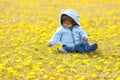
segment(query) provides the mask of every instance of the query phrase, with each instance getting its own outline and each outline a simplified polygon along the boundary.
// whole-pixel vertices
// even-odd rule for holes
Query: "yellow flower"
[[[16,75],[17,79],[21,79],[20,78],[24,77],[24,75],[20,73],[16,73]]]
[[[36,79],[36,76],[34,75],[28,75],[27,78],[27,80],[31,80]]]
[[[0,64],[0,72],[4,67],[4,65],[2,64]]]
[[[120,80],[120,76],[116,77],[116,79],[114,80]]]
[[[96,72],[95,74],[94,72],[92,75],[93,78],[96,78],[97,76]]]
[[[106,75],[107,74],[110,74],[111,70],[109,69],[105,70]]]
[[[55,69],[59,69],[63,67],[64,66],[59,65],[55,67],[57,68]]]
[[[54,64],[54,61],[50,61],[49,63],[50,65]]]
[[[76,72],[76,69],[74,68],[70,68],[71,73],[72,72]]]
[[[84,59],[83,62],[83,64],[88,64],[88,60]]]
[[[59,69],[58,68],[57,72],[64,72],[66,70],[63,68]]]
[[[22,69],[22,66],[20,65],[16,65],[15,68],[18,69]]]
[[[109,64],[109,62],[107,61],[102,62],[105,64]]]
[[[37,78],[35,72],[31,72],[33,71],[29,72],[26,78],[29,80],[34,79],[36,79]]]
[[[12,74],[16,72],[17,71],[12,68],[13,67],[8,67],[7,70],[9,74]]]
[[[78,78],[77,80],[84,80],[82,78]]]
[[[26,59],[26,61],[21,63],[25,66],[29,66],[31,63],[31,61],[29,59],[28,61]]]
[[[37,66],[32,66],[32,71],[39,71],[41,69]]]
[[[51,76],[48,78],[51,80],[55,80],[55,77]]]
[[[64,78],[60,78],[57,80],[64,80]]]
[[[101,71],[102,69],[102,67],[100,66],[94,66],[94,67],[97,71]]]
[[[48,75],[43,75],[42,78],[44,79],[48,79]]]

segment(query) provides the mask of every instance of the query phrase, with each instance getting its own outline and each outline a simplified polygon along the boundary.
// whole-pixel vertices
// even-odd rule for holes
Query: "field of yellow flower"
[[[47,0],[0,0],[0,80],[120,80],[120,0],[62,0],[51,0],[50,2]],[[89,43],[97,42],[99,44],[99,48],[94,52],[81,54],[79,53],[60,53],[55,49],[61,45],[59,43],[55,46],[51,48],[47,48],[46,44],[59,26],[60,26],[59,21],[59,14],[62,9],[68,9],[71,8],[75,10],[81,15],[79,20],[82,24],[82,28],[86,31],[89,37]]]

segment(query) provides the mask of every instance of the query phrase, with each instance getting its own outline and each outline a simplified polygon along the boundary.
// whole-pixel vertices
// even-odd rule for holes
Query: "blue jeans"
[[[80,52],[81,53],[86,51],[87,53],[87,48],[89,47],[89,43],[86,41],[84,41],[79,44],[75,45],[75,48],[76,52]]]
[[[70,46],[64,45],[62,46],[65,51],[70,52],[75,52],[75,46]]]
[[[88,42],[83,41],[82,43],[81,41],[81,43],[74,46],[70,46],[64,45],[62,46],[65,51],[70,52],[82,52],[80,53],[84,52],[84,49],[89,46]]]
[[[86,41],[85,41],[81,42],[81,43],[74,46],[71,46],[63,45],[63,49],[68,52],[81,52],[79,53],[86,52],[91,52],[97,49],[98,47],[97,43],[96,43],[92,45],[88,45],[90,44]]]

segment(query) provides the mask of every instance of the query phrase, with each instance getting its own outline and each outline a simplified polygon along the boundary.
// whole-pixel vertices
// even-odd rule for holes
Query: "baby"
[[[47,46],[50,47],[51,47],[57,43],[58,42],[60,42],[62,46],[62,48],[58,48],[59,51],[66,52],[80,52],[78,53],[87,52],[91,52],[95,51],[98,47],[97,43],[95,43],[91,45],[89,45],[88,40],[87,34],[86,34],[84,30],[82,30],[81,26],[78,20],[79,16],[76,11],[75,11],[71,9],[66,9],[68,10],[62,10],[61,12],[60,19],[60,23],[61,25],[58,29],[54,34],[50,40],[51,41],[47,42]]]

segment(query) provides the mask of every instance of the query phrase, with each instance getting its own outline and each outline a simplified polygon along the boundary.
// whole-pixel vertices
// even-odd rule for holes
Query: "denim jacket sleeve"
[[[80,34],[81,38],[85,37],[83,36],[88,37],[86,32],[80,27]]]
[[[58,28],[58,29],[54,34],[50,40],[49,42],[53,45],[54,45],[58,42],[60,41],[62,33],[60,28]]]

